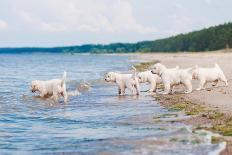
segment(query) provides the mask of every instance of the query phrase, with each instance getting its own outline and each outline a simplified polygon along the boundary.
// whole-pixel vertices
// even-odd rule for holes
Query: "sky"
[[[105,44],[119,42],[129,42],[131,43],[146,40],[152,40],[159,39],[175,35],[181,33],[185,33],[211,26],[222,24],[226,22],[232,22],[232,0],[0,0],[0,47],[46,47],[63,46],[87,44],[91,43],[96,44],[100,43]]]

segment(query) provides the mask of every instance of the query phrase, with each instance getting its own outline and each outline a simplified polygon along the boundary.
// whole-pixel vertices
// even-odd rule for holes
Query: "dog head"
[[[107,74],[105,78],[105,81],[108,82],[116,82],[116,73],[112,72],[111,72],[107,73]]]
[[[32,80],[31,86],[31,90],[33,93],[37,91],[39,91],[39,85],[37,80],[33,81]]]
[[[165,66],[160,63],[156,63],[158,64],[153,65],[151,71],[152,74],[156,74],[161,75],[162,73],[166,68]]]

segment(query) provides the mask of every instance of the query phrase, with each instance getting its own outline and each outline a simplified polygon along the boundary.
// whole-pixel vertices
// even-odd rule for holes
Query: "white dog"
[[[146,83],[146,82],[150,83],[150,87],[149,92],[155,92],[156,90],[157,83],[158,84],[162,83],[162,81],[161,77],[156,74],[152,74],[151,70],[147,70],[149,71],[139,72],[137,75],[138,79],[139,77],[139,82],[142,83]],[[176,68],[171,68],[168,70],[175,70],[179,69],[179,66],[174,67]]]
[[[34,92],[39,92],[40,97],[47,98],[45,97],[51,96],[52,99],[56,101],[62,96],[64,97],[64,102],[67,102],[68,98],[68,96],[66,90],[66,82],[65,84],[66,76],[66,72],[64,72],[62,79],[54,79],[46,81],[40,81],[38,80],[32,81],[31,86],[31,90],[34,94]]]
[[[105,81],[109,82],[113,82],[117,84],[118,86],[118,91],[119,95],[124,95],[125,93],[125,89],[128,88],[131,92],[133,94],[139,95],[140,91],[138,77],[137,79],[136,75],[132,74],[122,74],[114,72],[108,72],[106,76]]]
[[[137,76],[139,80],[140,83],[144,83],[148,82],[150,85],[149,93],[150,92],[155,92],[156,90],[156,85],[161,83],[162,81],[160,77],[156,74],[152,74],[151,71],[152,70],[147,70],[149,71],[139,72],[137,75]]]
[[[205,88],[205,84],[206,86],[207,82],[215,82],[214,85],[215,85],[220,81],[224,82],[227,87],[228,85],[228,83],[226,78],[223,72],[219,66],[218,64],[214,64],[216,65],[212,68],[201,68],[197,66],[196,67],[196,68],[193,73],[193,79],[198,79],[200,82],[198,88],[196,90],[206,89]]]
[[[187,69],[168,69],[163,65],[159,63],[158,63],[154,65],[152,71],[150,71],[154,74],[158,74],[161,78],[164,85],[164,92],[161,94],[169,94],[175,85],[184,84],[187,90],[186,89],[185,93],[191,93],[192,91],[192,84],[191,82],[192,78],[192,74],[191,72],[196,68],[194,67],[191,69],[185,70]]]

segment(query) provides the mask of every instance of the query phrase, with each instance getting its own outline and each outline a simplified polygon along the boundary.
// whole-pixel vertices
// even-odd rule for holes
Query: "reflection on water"
[[[92,154],[165,154],[207,154],[218,149],[220,145],[211,144],[209,134],[205,132],[192,133],[190,127],[174,121],[178,117],[183,117],[177,112],[173,111],[171,112],[157,104],[146,92],[139,96],[117,96],[117,88],[112,84],[107,84],[102,80],[103,76],[107,71],[114,70],[127,70],[131,65],[126,56],[81,55],[45,54],[14,54],[10,55],[2,54],[0,56],[0,151],[3,153],[15,153],[22,154],[26,152],[31,153],[47,153],[56,152]],[[29,92],[29,85],[31,81],[36,79],[43,80],[61,77],[64,70],[68,72],[68,81],[67,86],[69,90],[74,90],[82,82],[89,82],[91,86],[91,91],[83,91],[82,95],[71,97],[67,105],[62,102],[56,103],[36,97]],[[162,116],[166,117],[162,119],[156,119]]]

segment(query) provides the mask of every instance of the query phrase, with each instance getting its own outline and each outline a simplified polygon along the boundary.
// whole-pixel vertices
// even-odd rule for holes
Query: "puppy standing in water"
[[[165,89],[164,87],[164,92],[161,94],[169,94],[172,90],[175,85],[184,84],[187,90],[186,89],[185,93],[191,93],[192,91],[192,82],[191,84],[192,77],[192,73],[195,68],[194,67],[190,69],[168,69],[163,65],[159,63],[158,63],[154,65],[152,71],[150,71],[154,74],[158,74],[161,78],[163,82]]]
[[[38,80],[32,81],[31,86],[31,90],[33,93],[38,92],[40,97],[45,98],[49,96],[51,96],[51,97],[54,101],[58,101],[58,100],[61,96],[64,97],[64,102],[66,103],[68,99],[68,96],[66,90],[66,72],[64,72],[62,79],[54,79],[46,81],[40,81]]]
[[[125,93],[125,89],[128,88],[134,96],[135,95],[139,95],[140,92],[139,83],[137,76],[134,74],[122,74],[114,72],[111,72],[107,73],[105,80],[107,82],[112,82],[117,84],[118,86],[118,91],[119,95],[124,95]]]
[[[160,77],[158,75],[154,74],[151,73],[151,70],[147,70],[149,71],[139,72],[137,75],[138,79],[140,83],[144,83],[148,82],[150,85],[149,93],[150,92],[156,92],[156,85],[161,83],[162,81]]]
[[[196,67],[196,68],[193,73],[193,79],[198,79],[200,82],[198,88],[195,90],[198,90],[205,89],[205,85],[209,82],[215,82],[214,85],[217,85],[218,81],[220,81],[224,82],[227,87],[228,85],[228,83],[226,78],[223,72],[219,66],[218,64],[214,64],[216,65],[212,68],[201,68],[197,66]]]

